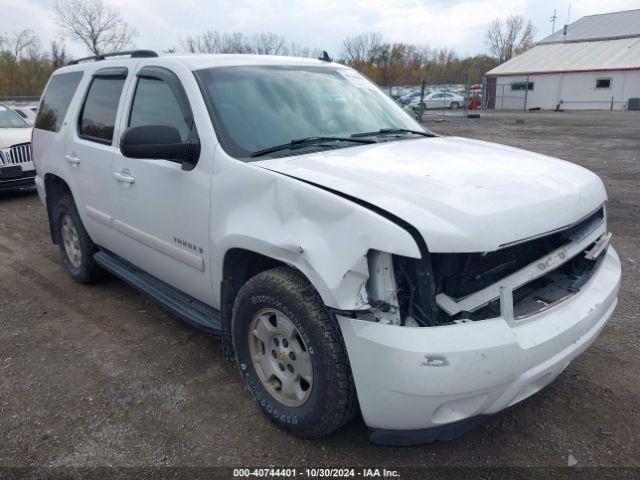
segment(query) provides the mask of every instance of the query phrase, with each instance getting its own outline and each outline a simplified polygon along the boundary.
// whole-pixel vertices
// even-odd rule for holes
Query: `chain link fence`
[[[419,120],[424,120],[435,117],[466,117],[470,112],[481,109],[482,103],[482,84],[471,84],[465,74],[464,78],[437,84],[423,82],[419,85],[409,86],[397,86],[390,89],[389,93],[403,109],[410,112]]]
[[[497,83],[495,78],[484,79],[482,85],[482,108],[488,110],[526,110],[527,104],[528,96],[533,87],[533,84],[528,77],[523,81],[511,84]]]

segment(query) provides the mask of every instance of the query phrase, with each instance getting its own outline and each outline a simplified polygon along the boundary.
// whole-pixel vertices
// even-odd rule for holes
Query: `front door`
[[[205,303],[212,304],[213,296],[209,266],[209,253],[211,167],[213,148],[208,149],[205,141],[197,164],[183,168],[181,163],[165,160],[125,158],[118,147],[114,156],[111,178],[117,199],[113,225],[120,235],[118,253],[127,260],[143,270]],[[180,132],[183,141],[197,138],[199,129],[183,81],[194,80],[185,74],[182,79],[174,72],[168,69],[154,66],[142,66],[137,72],[126,102],[128,110],[122,119],[121,131],[128,127],[150,124],[162,124],[174,127]]]

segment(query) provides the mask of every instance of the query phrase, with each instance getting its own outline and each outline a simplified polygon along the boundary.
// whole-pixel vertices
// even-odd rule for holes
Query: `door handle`
[[[77,155],[73,154],[66,154],[65,157],[66,161],[72,165],[72,166],[76,166],[80,164],[80,159]]]
[[[126,172],[113,172],[113,175],[118,182],[127,184],[131,184],[135,183],[135,177]]]

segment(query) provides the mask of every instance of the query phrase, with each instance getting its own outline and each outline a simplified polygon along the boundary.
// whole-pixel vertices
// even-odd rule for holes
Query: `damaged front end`
[[[417,326],[428,327],[501,317],[517,321],[533,316],[570,297],[578,291],[598,269],[612,236],[606,232],[604,205],[596,211],[571,226],[535,238],[504,246],[497,251],[485,253],[427,253],[418,259],[372,251],[368,255],[370,277],[366,287],[370,312],[357,312],[357,318],[403,326]]]
[[[429,253],[418,259],[372,251],[368,254],[369,276],[366,291],[368,309],[337,315],[349,357],[363,418],[371,430],[371,441],[382,444],[405,445],[454,438],[493,414],[534,394],[552,381],[597,338],[616,306],[621,272],[619,257],[609,243],[603,207],[574,225],[488,253]]]

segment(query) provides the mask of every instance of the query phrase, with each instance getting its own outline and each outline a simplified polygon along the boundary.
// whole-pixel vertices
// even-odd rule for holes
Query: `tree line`
[[[59,42],[53,41],[50,45],[49,51],[45,51],[38,36],[31,29],[26,29],[10,34],[0,35],[0,97],[7,96],[39,96],[52,71],[64,65],[67,60],[64,46]]]
[[[462,58],[453,50],[445,48],[436,49],[426,46],[387,42],[381,34],[371,33],[347,38],[343,41],[341,53],[341,62],[351,66],[385,87],[397,85],[418,85],[424,80],[428,84],[479,83],[486,72],[500,63],[498,59],[488,55],[480,55]]]
[[[353,67],[383,86],[404,85],[418,85],[424,80],[429,84],[478,83],[488,70],[533,46],[534,26],[519,16],[510,16],[505,19],[497,19],[489,26],[485,38],[488,54],[462,57],[450,49],[387,41],[380,33],[370,33],[344,38],[340,51],[335,54],[335,60]],[[65,40],[81,44],[91,56],[134,48],[138,33],[120,14],[118,10],[105,4],[103,0],[59,0],[53,11],[53,18],[59,27],[60,39],[53,41],[45,48],[36,33],[31,28],[0,35],[0,97],[19,96],[39,96],[52,72],[70,61],[65,46]],[[189,36],[180,40],[180,46],[169,49],[165,53],[187,52],[192,53],[241,53],[294,56],[316,58],[322,54],[321,49],[298,45],[277,34],[268,32],[248,35],[239,32],[227,33],[209,30],[197,35]]]

